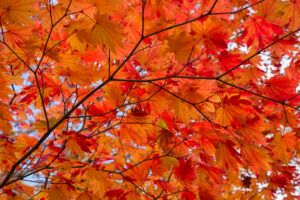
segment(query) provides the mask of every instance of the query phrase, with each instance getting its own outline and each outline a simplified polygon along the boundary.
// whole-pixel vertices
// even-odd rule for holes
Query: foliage
[[[299,178],[296,167],[299,163],[299,121],[298,109],[300,97],[297,93],[299,75],[299,36],[300,4],[295,0],[98,0],[0,0],[0,7],[0,58],[0,131],[0,177],[1,199],[82,200],[113,199],[183,199],[188,200],[201,199],[205,200],[220,199],[274,199],[279,191],[286,195],[286,199],[294,199]]]

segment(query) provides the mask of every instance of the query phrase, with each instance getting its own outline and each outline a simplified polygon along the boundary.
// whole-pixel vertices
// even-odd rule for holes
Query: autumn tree
[[[216,199],[274,199],[279,192],[288,199],[294,199],[299,181],[299,115],[298,111],[300,98],[297,89],[300,80],[299,51],[300,4],[298,0],[97,0],[0,0],[0,7],[0,145],[0,199],[83,200],[114,199],[118,200],[155,199],[211,200]]]

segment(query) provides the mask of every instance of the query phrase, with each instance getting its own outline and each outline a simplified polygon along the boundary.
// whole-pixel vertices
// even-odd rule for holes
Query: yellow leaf
[[[108,85],[104,86],[105,95],[108,100],[108,102],[112,105],[110,106],[116,107],[122,105],[124,100],[123,101],[124,97],[122,96],[122,92],[119,84],[117,83],[111,83]]]
[[[43,190],[41,192],[37,193],[34,199],[37,200],[43,199],[47,199],[48,194],[47,191]]]
[[[120,0],[100,0],[102,1],[96,0],[89,0],[89,1],[91,4],[96,6],[101,12],[102,13],[108,13],[110,14],[116,12],[120,11],[117,9],[122,5],[122,1]]]
[[[77,55],[65,55],[60,57],[60,62],[55,66],[54,71],[58,76],[62,76],[69,77],[69,79],[71,83],[75,83],[81,86],[84,86],[89,85],[93,82],[97,82],[100,78],[99,69],[98,71],[97,65],[92,65],[88,66],[80,64],[80,57]]]
[[[14,146],[15,146],[16,149],[20,152],[25,151],[29,148],[34,146],[36,144],[37,140],[35,137],[29,136],[28,134],[24,134],[22,133],[18,135],[15,139],[17,141]]]
[[[175,100],[174,98],[174,103],[173,103],[175,111],[175,115],[180,119],[186,124],[188,124],[189,123],[191,119],[197,119],[198,115],[199,116],[195,109],[189,104],[188,104],[177,98]]]
[[[1,0],[0,3],[0,11],[1,21],[7,21],[12,24],[16,24],[20,25],[26,23],[31,23],[32,19],[31,17],[34,13],[34,7],[33,7],[36,1],[37,0]]]
[[[10,86],[12,82],[12,77],[11,77],[4,73],[0,73],[0,89],[1,87],[0,94],[0,99],[7,99],[8,95],[12,95],[13,93],[13,91],[7,86]]]
[[[274,157],[281,160],[285,163],[288,164],[289,161],[293,154],[294,153],[297,140],[298,139],[294,132],[289,132],[282,136],[280,133],[275,134],[274,139],[275,140],[271,143],[274,145],[273,151],[274,153]]]
[[[86,18],[82,18],[77,21],[73,22],[70,23],[66,30],[70,35],[67,41],[70,42],[70,45],[73,50],[76,49],[80,52],[83,53],[84,53],[86,45],[85,37],[86,33],[86,28],[90,26],[90,22],[85,19]]]
[[[96,22],[87,35],[87,42],[88,40],[90,44],[97,44],[97,42],[101,46],[105,45],[108,48],[114,53],[116,52],[116,46],[121,47],[123,46],[122,42],[123,32],[121,29],[119,24],[113,21],[109,20],[109,18],[107,14],[102,15],[101,16],[99,12],[97,12],[94,17]]]
[[[236,115],[233,109],[228,106],[222,106],[224,107],[219,107],[216,112],[217,113],[216,122],[222,125],[227,126],[231,124],[234,120],[234,116]]]
[[[221,102],[221,98],[217,95],[212,95],[214,96],[209,97],[209,101],[215,103],[220,103]]]
[[[47,122],[44,120],[37,120],[37,122],[35,123],[30,124],[34,127],[32,128],[40,132],[44,132],[47,128]],[[53,117],[49,119],[49,126],[52,127],[56,122],[56,118],[53,118]]]
[[[9,111],[9,107],[6,105],[0,102],[0,130],[4,133],[9,134],[11,129],[12,128],[10,123],[8,122],[10,121],[14,121],[12,117],[11,116],[12,113]]]
[[[213,103],[209,102],[204,102],[206,103],[201,104],[201,106],[203,110],[203,111],[207,112],[211,112],[214,113],[215,111],[215,107]]]
[[[97,197],[97,196],[90,192],[86,191],[85,192],[79,195],[76,199],[77,200],[99,200],[101,199]]]
[[[178,62],[187,62],[190,54],[192,53],[192,48],[195,41],[193,38],[186,33],[184,32],[175,31],[173,35],[168,39],[168,46],[170,51],[175,53],[175,57]]]
[[[98,170],[97,170],[93,168],[88,168],[90,169],[87,169],[85,174],[88,179],[90,180],[91,186],[92,191],[96,193],[95,194],[99,196],[103,196],[108,189],[109,187],[108,174],[105,172]]]
[[[281,4],[286,4],[280,9],[281,13],[285,13],[284,14],[281,19],[286,22],[292,19],[289,24],[290,28],[291,29],[293,30],[298,28],[299,27],[300,11],[300,6],[298,1],[296,0],[292,1],[281,2],[283,3]]]
[[[67,200],[67,198],[59,185],[54,185],[56,184],[52,185],[51,186],[49,190],[49,194],[48,196],[49,200]]]

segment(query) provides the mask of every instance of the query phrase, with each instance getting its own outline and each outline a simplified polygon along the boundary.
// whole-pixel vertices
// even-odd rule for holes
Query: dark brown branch
[[[214,129],[214,126],[217,126],[222,128],[226,130],[227,130],[226,127],[220,125],[214,122],[210,119],[202,112],[196,107],[196,104],[198,103],[195,103],[188,101],[185,99],[168,90],[164,88],[161,89],[165,90],[168,93],[184,102],[194,107],[197,112],[201,114],[201,116],[205,118],[210,124],[213,129]],[[162,87],[161,86],[155,83],[150,83],[158,87]]]
[[[280,41],[296,33],[300,30],[300,28],[287,34],[282,37],[281,37],[275,41],[271,43],[265,47],[253,54],[249,57],[243,61],[239,64],[229,70],[217,77],[217,79],[219,79],[224,76],[236,69],[250,60],[254,57],[258,55],[263,51],[267,49]]]
[[[127,177],[125,175],[118,173],[119,175],[123,177],[123,178],[134,186],[135,186],[135,188],[141,191],[147,195],[153,198],[156,198],[151,194],[150,194],[143,189],[137,185]]]
[[[145,6],[146,6],[147,0],[142,0],[142,29],[141,34],[143,38],[144,36],[144,26],[145,20],[144,20]]]
[[[214,80],[217,78],[213,77],[200,77],[184,76],[179,76],[173,75],[171,76],[163,77],[151,79],[124,79],[116,78],[111,81],[128,82],[149,82],[149,83],[163,80],[172,79],[184,79],[201,80]]]
[[[147,161],[149,161],[161,158],[170,156],[170,155],[173,151],[174,149],[187,140],[186,138],[184,139],[178,143],[173,146],[171,150],[167,153],[163,155],[154,157],[152,158],[147,158],[133,165],[132,166],[125,169],[117,173],[121,174],[141,164]]]
[[[215,1],[210,9],[208,13],[211,14],[218,1],[219,0],[215,0]]]
[[[111,71],[111,65],[110,61],[111,61],[110,49],[109,48],[108,57],[108,77],[110,77]]]
[[[266,0],[261,0],[257,2],[247,6],[238,10],[229,12],[223,12],[211,13],[211,15],[224,15],[231,14],[235,14],[242,11],[252,7],[263,2],[264,1]]]
[[[88,94],[82,99],[71,109],[57,122],[47,131],[33,147],[22,157],[14,164],[9,172],[3,181],[0,185],[0,188],[3,188],[6,184],[16,169],[19,165],[21,163],[28,157],[36,150],[39,148],[42,143],[46,140],[53,130],[57,128],[64,120],[68,118],[68,116],[72,114],[76,109],[92,95],[105,85],[111,80],[108,79],[98,86]]]
[[[161,44],[162,43],[158,43],[153,45],[151,45],[153,46],[149,45],[140,49],[136,51],[133,55],[135,55],[146,49],[154,47]]]
[[[38,70],[46,54],[46,51],[48,44],[49,43],[52,32],[55,26],[60,23],[60,21],[64,19],[66,17],[72,2],[72,0],[70,0],[65,12],[63,16],[60,18],[53,24],[52,17],[51,8],[51,4],[50,6],[50,10],[49,10],[51,22],[51,27],[47,38],[43,49],[42,55],[38,64],[37,65],[37,66],[34,72],[36,73]]]
[[[4,187],[4,186],[16,181],[18,180],[13,180],[9,182],[9,180],[19,165],[31,155],[34,151],[38,149],[43,142],[44,142],[54,129],[55,129],[66,119],[84,102],[91,96],[110,81],[115,80],[115,81],[118,79],[113,79],[113,77],[125,64],[132,56],[136,50],[143,39],[174,28],[187,24],[205,17],[209,15],[212,15],[211,10],[210,12],[197,18],[178,24],[171,26],[153,33],[141,37],[141,38],[133,49],[126,58],[112,75],[111,78],[109,78],[90,92],[71,109],[52,127],[44,134],[32,149],[31,149],[22,157],[14,164],[2,183],[1,182],[0,188]],[[269,98],[247,90],[238,86],[228,83],[220,79],[223,76],[242,65],[242,63],[219,77],[216,78],[206,77],[206,79],[211,79],[215,79],[225,84],[232,86],[250,93],[282,104],[282,102]],[[8,47],[17,57],[20,61],[28,67],[32,71],[33,71],[27,63],[21,58],[3,41],[1,41],[4,45]],[[44,48],[43,53],[37,68],[39,67],[45,55],[47,45],[49,39],[47,39]],[[273,45],[272,43],[266,47],[258,52],[247,59],[244,63],[260,53],[260,52]],[[50,30],[48,38],[49,38],[53,28],[60,20],[53,24]],[[285,36],[279,40],[277,42],[292,34],[297,32],[299,29]],[[47,168],[47,165],[46,167],[38,169],[40,171]],[[215,5],[217,1],[215,1],[214,6],[210,9],[212,10]],[[119,81],[125,81],[120,79],[119,79]],[[133,83],[135,81],[129,80]],[[176,78],[180,78],[178,75]],[[198,79],[195,76],[194,79]],[[139,82],[145,82],[144,80]],[[36,169],[35,173],[38,171]],[[65,15],[67,15],[67,11],[66,13]],[[202,77],[201,79],[205,79]]]
[[[34,70],[20,57],[8,44],[4,41],[0,41],[0,43],[4,44],[19,60],[32,72],[34,72]]]
[[[181,193],[185,191],[188,191],[186,190],[182,190],[178,191],[168,194],[165,195],[158,198],[163,198],[176,194]]]
[[[241,90],[259,97],[275,102],[281,104],[285,103],[278,100],[267,97],[251,91],[241,87],[227,82],[220,79],[216,78],[216,80],[232,87],[234,87]],[[296,110],[298,109],[288,104],[285,104],[285,105],[294,109]]]
[[[44,116],[46,121],[47,129],[48,130],[50,129],[48,117],[46,107],[44,100],[44,97],[41,91],[41,90],[38,79],[37,74],[38,73],[34,73],[36,83],[38,90],[39,95],[41,99],[41,102],[43,110]]]
[[[70,118],[87,118],[103,116],[115,111],[116,111],[121,108],[127,106],[133,105],[143,102],[151,100],[151,98],[152,98],[162,89],[159,89],[156,91],[151,95],[148,98],[140,100],[134,102],[130,102],[125,104],[123,104],[111,110],[104,113],[91,115],[75,116],[67,117]]]
[[[164,189],[162,189],[158,196],[154,198],[154,200],[159,199],[163,193],[164,191]],[[168,177],[167,182],[169,182],[173,173],[172,171],[171,171]]]
[[[160,33],[164,32],[168,30],[170,30],[177,27],[185,25],[198,20],[208,16],[211,14],[208,13],[203,15],[202,15],[199,17],[195,18],[191,20],[186,21],[182,23],[181,23],[171,26],[168,27],[160,30],[158,31],[156,31],[145,36],[143,37],[146,38],[147,38]]]

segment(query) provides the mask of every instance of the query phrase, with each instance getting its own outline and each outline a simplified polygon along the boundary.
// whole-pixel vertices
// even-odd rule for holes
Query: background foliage
[[[187,200],[202,199],[274,199],[279,192],[289,199],[295,199],[299,176],[296,167],[299,163],[299,98],[297,91],[299,83],[299,38],[300,2],[295,0],[122,0],[0,0],[0,87],[0,177],[1,199],[84,200],[109,199],[183,199]]]

